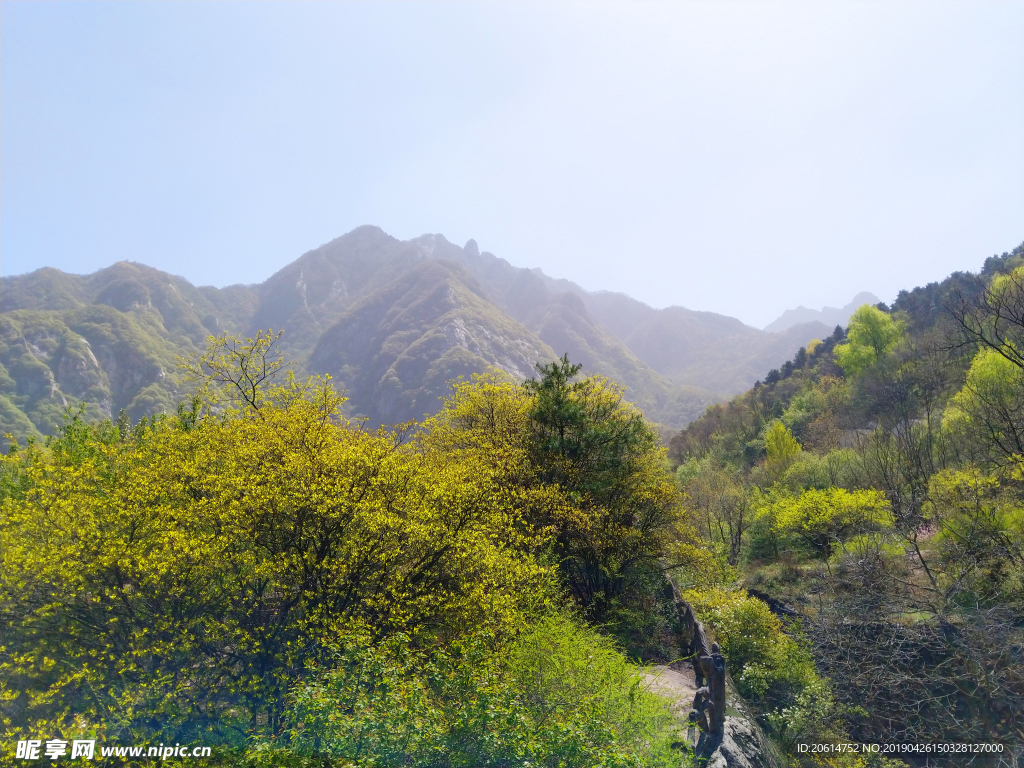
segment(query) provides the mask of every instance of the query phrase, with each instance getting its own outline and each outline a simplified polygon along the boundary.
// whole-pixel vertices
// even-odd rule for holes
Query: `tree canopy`
[[[783,495],[774,499],[766,511],[772,518],[772,525],[777,531],[795,533],[807,541],[821,557],[828,557],[836,546],[852,534],[879,528],[890,523],[889,503],[882,491],[865,489],[852,491],[840,488],[814,489],[810,488],[795,496]]]
[[[836,346],[834,354],[837,362],[847,374],[854,375],[865,369],[894,349],[903,335],[903,324],[889,314],[869,304],[864,304],[850,316],[847,332],[847,342]]]

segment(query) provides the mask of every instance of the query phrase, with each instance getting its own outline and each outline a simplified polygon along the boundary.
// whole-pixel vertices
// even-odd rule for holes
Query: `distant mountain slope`
[[[635,355],[646,362],[656,371],[680,385],[697,386],[728,395],[743,391],[766,373],[791,357],[793,352],[811,340],[829,335],[833,329],[820,323],[807,323],[789,329],[782,333],[769,333],[747,326],[737,319],[710,312],[699,312],[676,306],[656,310],[623,294],[607,292],[588,293],[584,300],[591,313],[625,343]]]
[[[424,262],[445,262],[462,270],[454,280],[491,305],[489,310],[517,323],[520,346],[556,356],[568,352],[571,358],[582,363],[589,372],[602,374],[626,386],[628,398],[642,407],[650,419],[666,425],[686,424],[722,395],[697,386],[680,387],[654,371],[618,339],[601,328],[578,301],[567,310],[561,291],[550,291],[540,270],[517,268],[490,253],[481,253],[473,240],[462,248],[433,233],[408,241],[399,241],[375,227],[363,226],[304,255],[257,287],[260,300],[252,321],[253,328],[285,328],[289,352],[309,372],[331,371],[350,392],[352,412],[377,422],[385,413],[367,392],[385,378],[396,386],[385,370],[368,379],[368,370],[352,361],[352,347],[332,340],[357,320],[365,321],[366,306],[354,307],[376,291],[390,296],[396,280],[404,284],[405,275]],[[443,390],[432,384],[410,388],[410,372],[427,373],[409,365],[403,351],[390,362],[404,366],[407,374],[398,377],[405,395],[384,410],[409,419],[433,411]],[[449,312],[438,303],[422,333],[440,343],[427,330]],[[466,328],[495,327],[494,317],[481,327],[479,311],[474,318],[463,317]],[[497,349],[481,354],[472,371],[483,370],[490,355],[499,358]],[[534,363],[552,358],[539,356],[523,370],[531,374]],[[393,338],[384,347],[394,351],[396,342]],[[409,415],[407,409],[423,407],[422,411]],[[338,357],[330,357],[328,349],[336,350]],[[334,323],[342,324],[325,336]],[[456,345],[470,351],[469,343]],[[385,358],[375,358],[372,368]],[[369,332],[364,324],[359,333]]]
[[[876,304],[880,301],[875,295],[869,292],[863,292],[856,295],[851,302],[841,308],[825,307],[821,310],[814,310],[801,306],[794,309],[787,310],[778,318],[763,329],[773,333],[780,333],[798,325],[813,322],[822,323],[830,328],[840,325],[845,327],[849,318],[855,310],[864,304]]]
[[[468,242],[463,248],[430,234],[408,241],[397,240],[376,227],[364,226],[306,253],[257,286],[201,287],[144,265],[122,262],[85,277],[48,269],[0,279],[0,431],[24,436],[53,433],[65,406],[85,401],[90,417],[114,418],[124,408],[132,419],[173,408],[185,393],[174,376],[176,360],[200,350],[210,334],[284,330],[283,349],[301,373],[330,373],[349,394],[348,410],[377,424],[417,418],[434,411],[449,379],[497,367],[520,379],[532,374],[534,365],[567,353],[590,373],[605,375],[626,387],[626,395],[654,421],[677,430],[698,416],[707,405],[751,384],[813,337],[831,330],[808,325],[782,334],[766,334],[728,317],[677,308],[658,311],[621,294],[590,293],[569,281],[550,278],[537,269],[518,268]]]
[[[716,399],[740,392],[791,357],[794,352],[812,339],[826,337],[835,327],[811,322],[775,335],[745,325],[738,319],[709,312],[697,312],[680,307],[657,310],[624,294],[603,291],[589,292],[569,280],[548,277],[539,269],[516,268],[503,259],[480,250],[472,239],[462,249],[438,235],[425,235],[412,241],[429,257],[459,261],[475,276],[490,297],[504,310],[538,334],[543,341],[589,366],[588,360],[595,359],[595,368],[627,385],[639,375],[656,390],[671,383],[712,394]],[[562,330],[560,324],[544,326],[540,319],[553,308],[552,302],[557,300],[565,318],[566,302],[557,296],[575,294],[583,301],[572,304],[573,312],[590,331],[583,335],[594,340],[594,346],[610,345],[618,348],[615,353],[589,357],[582,347],[562,346],[567,338],[555,335]],[[646,371],[630,375],[637,363]],[[659,374],[663,384],[655,384],[651,374]],[[640,388],[638,380],[633,391]]]
[[[309,369],[331,373],[348,392],[353,412],[365,415],[374,423],[394,423],[417,418],[435,410],[449,380],[496,367],[520,380],[532,375],[535,362],[554,359],[553,350],[490,302],[465,268],[449,261],[422,261],[404,272],[356,303],[321,335],[310,359]]]
[[[88,276],[68,275],[51,268],[1,280],[0,291],[0,431],[26,436],[51,433],[60,423],[65,406],[86,402],[89,417],[113,418],[123,408],[134,418],[174,408],[180,394],[171,377],[178,357],[197,351],[210,333],[244,331],[255,304],[255,294],[240,286],[221,289],[197,289],[185,280],[139,264],[119,263]]]

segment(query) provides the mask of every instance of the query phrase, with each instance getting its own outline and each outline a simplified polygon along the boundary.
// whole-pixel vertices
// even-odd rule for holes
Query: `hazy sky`
[[[1004,2],[602,3],[24,3],[5,0],[0,9],[0,272],[6,276],[49,266],[84,274],[123,259],[143,262],[204,284],[259,282],[304,252],[367,222],[403,239],[435,231],[460,244],[474,237],[483,250],[594,289],[621,290],[658,307],[674,304],[731,314],[760,327],[791,306],[843,305],[862,289],[891,300],[897,291],[968,269],[1024,240],[1024,1]]]

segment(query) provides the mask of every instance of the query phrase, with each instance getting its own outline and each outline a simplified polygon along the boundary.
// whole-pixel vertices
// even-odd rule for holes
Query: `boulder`
[[[772,768],[772,762],[765,756],[768,754],[761,740],[761,734],[749,721],[743,718],[728,716],[725,719],[723,734],[720,741],[706,744],[706,748],[710,748],[710,754],[707,759],[706,768]]]

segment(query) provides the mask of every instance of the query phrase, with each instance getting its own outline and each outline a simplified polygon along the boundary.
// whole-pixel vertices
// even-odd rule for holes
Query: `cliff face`
[[[366,225],[301,256],[261,284],[205,288],[141,264],[123,262],[83,277],[48,268],[0,281],[0,430],[20,437],[53,433],[66,407],[83,403],[90,418],[114,418],[124,408],[132,419],[173,409],[186,392],[176,375],[178,358],[196,353],[211,333],[251,334],[260,329],[284,330],[283,349],[301,374],[330,373],[349,396],[348,410],[377,424],[416,418],[435,411],[450,379],[497,367],[519,380],[533,374],[534,365],[567,353],[590,373],[602,374],[626,386],[626,397],[640,406],[651,420],[675,429],[686,425],[709,404],[747,387],[824,330],[812,325],[774,335],[748,327],[733,318],[675,308],[656,310],[621,294],[591,293],[568,281],[551,279],[538,270],[518,268],[469,242],[462,248],[435,234],[403,242]]]

